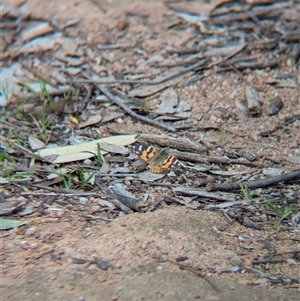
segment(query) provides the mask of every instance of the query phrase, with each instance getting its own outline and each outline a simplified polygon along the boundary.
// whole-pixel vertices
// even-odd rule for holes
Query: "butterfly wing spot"
[[[140,158],[144,161],[148,162],[155,158],[157,155],[159,151],[159,150],[153,147],[148,147],[145,151],[140,154]]]
[[[160,167],[162,166],[148,166],[148,169],[153,173],[162,173],[164,170]]]

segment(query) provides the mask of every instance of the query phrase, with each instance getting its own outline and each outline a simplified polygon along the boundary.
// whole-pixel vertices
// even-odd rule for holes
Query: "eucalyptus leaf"
[[[26,224],[30,222],[31,221],[22,221],[16,220],[4,219],[0,218],[0,230],[6,230],[15,228]]]

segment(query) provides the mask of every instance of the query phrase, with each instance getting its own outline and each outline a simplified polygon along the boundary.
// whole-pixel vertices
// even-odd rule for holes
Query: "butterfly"
[[[131,147],[131,151],[139,156],[139,158],[147,164],[147,167],[151,172],[156,173],[163,173],[169,171],[170,169],[178,167],[180,164],[177,158],[169,153],[169,147],[161,149],[151,146],[147,146],[142,144],[138,144]]]

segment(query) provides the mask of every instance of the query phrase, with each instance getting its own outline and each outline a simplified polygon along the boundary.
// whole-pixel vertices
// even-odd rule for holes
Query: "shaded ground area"
[[[299,67],[300,46],[299,25],[300,1],[226,1],[217,5],[215,1],[150,1],[4,1],[2,14],[1,127],[1,213],[8,221],[15,220],[26,223],[18,228],[11,224],[2,232],[1,253],[1,295],[4,300],[229,300],[299,300],[299,294],[300,118]],[[139,160],[133,155],[142,146],[153,146],[154,160]],[[151,167],[165,168],[166,173],[152,173]],[[75,145],[74,149],[66,155],[67,145]],[[264,186],[265,179],[273,180]],[[168,146],[166,153],[159,150]],[[102,156],[96,156],[100,147]],[[113,140],[100,140],[112,136]]]

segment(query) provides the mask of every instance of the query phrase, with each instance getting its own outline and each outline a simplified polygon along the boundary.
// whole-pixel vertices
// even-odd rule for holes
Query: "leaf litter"
[[[15,216],[30,207],[33,215],[47,216],[49,224],[41,222],[40,235],[27,236],[33,247],[24,243],[17,245],[25,252],[32,252],[38,243],[54,240],[60,241],[68,249],[67,237],[83,236],[106,246],[108,251],[98,248],[100,262],[109,262],[106,268],[114,270],[118,262],[117,255],[112,256],[115,246],[109,245],[127,236],[126,226],[139,228],[139,221],[150,231],[142,234],[154,238],[154,250],[151,242],[130,244],[131,253],[123,249],[124,258],[131,257],[145,266],[157,258],[164,268],[174,271],[168,260],[187,254],[189,269],[200,269],[206,274],[211,273],[221,283],[225,274],[229,273],[237,285],[242,279],[258,286],[277,284],[277,295],[282,284],[289,289],[290,299],[294,298],[295,284],[300,281],[297,272],[299,249],[297,245],[299,201],[299,142],[299,76],[295,74],[299,68],[299,58],[296,53],[299,38],[297,34],[299,6],[297,2],[255,1],[224,1],[199,7],[195,2],[171,3],[156,1],[153,5],[133,3],[130,7],[120,5],[120,13],[108,4],[85,4],[91,14],[72,22],[72,13],[65,16],[56,10],[46,15],[32,12],[25,18],[24,11],[32,9],[33,0],[18,7],[3,7],[4,32],[10,31],[12,38],[6,40],[2,65],[1,104],[4,109],[1,127],[2,197],[5,202],[16,193],[25,196],[25,202],[13,202],[6,212]],[[134,174],[131,167],[138,161],[125,146],[144,142],[153,147],[167,147],[182,163],[180,168],[165,174],[154,174],[147,170]],[[205,220],[209,215],[218,231],[199,245],[180,244],[180,230],[192,231],[184,221],[189,216],[198,222],[199,215]],[[60,262],[71,257],[56,247],[54,253],[38,249],[41,258],[52,254],[49,260]],[[260,239],[271,236],[276,246],[271,255],[261,249]],[[230,248],[226,261],[217,251],[206,258],[214,238],[219,242],[213,249]],[[95,263],[93,244],[87,239],[86,249],[81,251],[88,262]],[[66,217],[74,220],[84,229],[82,233],[71,227]],[[172,239],[172,250],[165,245],[160,236],[165,234]],[[112,22],[113,14],[123,18],[125,26]],[[102,238],[92,234],[97,227],[96,221],[101,224]],[[10,19],[17,17],[20,28],[9,26]],[[280,168],[280,174],[266,172],[266,168]],[[272,264],[271,256],[279,256],[281,261]],[[63,234],[59,229],[60,222],[67,225]],[[48,147],[33,153],[30,149],[40,148],[43,144]],[[105,227],[107,222],[113,220],[110,232]],[[46,231],[50,223],[53,229],[48,238]],[[23,108],[30,103],[31,107],[29,115]],[[141,162],[141,169],[147,169],[149,163]],[[22,225],[16,231],[25,236]],[[22,250],[15,254],[21,262]],[[188,241],[197,241],[197,236],[191,236]],[[144,253],[139,259],[132,254]],[[6,232],[15,240],[14,232]],[[261,261],[261,267],[251,267]],[[99,14],[92,15],[96,6]],[[103,28],[110,28],[109,36]],[[8,153],[8,145],[15,150]],[[166,218],[159,219],[161,211]],[[49,176],[54,169],[55,178]],[[164,281],[168,296],[168,284]],[[31,174],[24,178],[23,172]],[[216,226],[221,219],[224,224]]]

